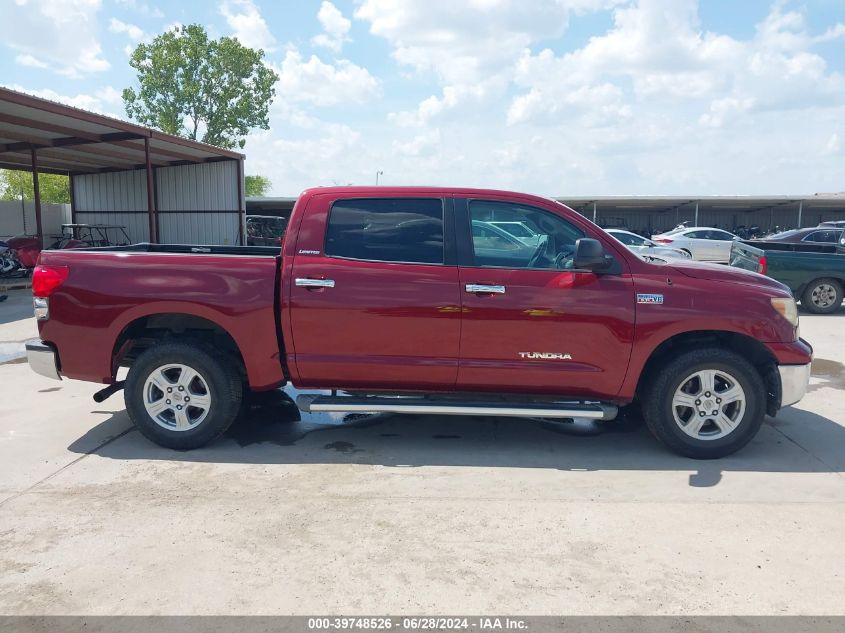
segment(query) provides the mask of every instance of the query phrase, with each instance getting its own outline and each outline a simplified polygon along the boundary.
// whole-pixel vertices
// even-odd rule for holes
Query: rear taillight
[[[652,241],[656,243],[666,244],[671,243],[674,241],[670,238],[660,237],[662,238],[652,238]]]
[[[758,261],[757,272],[764,275],[767,274],[767,270],[768,266],[767,258],[765,256],[761,256]]]
[[[37,265],[34,269],[32,277],[32,293],[34,297],[40,297],[44,298],[48,297],[65,282],[68,276],[69,270],[67,266]]]

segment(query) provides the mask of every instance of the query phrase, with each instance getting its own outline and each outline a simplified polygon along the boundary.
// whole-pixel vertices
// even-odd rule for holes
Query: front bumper
[[[50,345],[38,340],[33,340],[25,344],[28,363],[32,370],[41,375],[56,380],[61,380],[58,368],[58,356],[56,350]]]
[[[780,406],[783,407],[796,403],[802,399],[807,391],[811,370],[811,363],[800,365],[778,365],[778,371],[780,376],[781,388],[781,401]]]

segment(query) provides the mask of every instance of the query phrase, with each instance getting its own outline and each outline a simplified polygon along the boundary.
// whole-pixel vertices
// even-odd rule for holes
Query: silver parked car
[[[720,229],[705,227],[680,227],[662,234],[652,236],[652,241],[659,245],[683,250],[689,253],[694,260],[722,263],[728,263],[730,259],[731,247],[734,241],[740,239],[738,236]]]
[[[606,232],[619,241],[631,250],[640,255],[648,255],[657,257],[680,258],[690,259],[691,255],[687,252],[676,248],[661,246],[646,238],[631,232],[619,229],[606,229]]]

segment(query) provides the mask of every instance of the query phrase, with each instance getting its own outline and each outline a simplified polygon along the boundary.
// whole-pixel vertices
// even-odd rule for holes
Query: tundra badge
[[[546,352],[519,352],[519,356],[524,359],[532,359],[555,360],[573,360],[570,354]]]
[[[663,304],[664,300],[662,294],[637,294],[637,304]]]

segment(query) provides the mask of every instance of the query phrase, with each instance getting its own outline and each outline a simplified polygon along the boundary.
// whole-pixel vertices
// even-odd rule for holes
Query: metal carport
[[[36,232],[44,244],[41,216],[41,202],[37,184],[38,172],[70,175],[72,216],[74,222],[119,224],[125,226],[132,242],[232,244],[243,244],[245,211],[242,154],[174,136],[123,121],[0,87],[0,168],[31,170],[35,181]]]
[[[682,221],[687,221],[692,225],[718,227],[732,232],[736,226],[758,224],[764,231],[815,226],[823,220],[845,220],[845,194],[829,194],[749,196],[734,195],[694,196],[602,196],[562,197],[556,199],[603,226],[623,225],[635,230],[650,233],[671,229]]]

